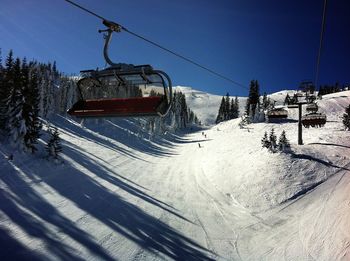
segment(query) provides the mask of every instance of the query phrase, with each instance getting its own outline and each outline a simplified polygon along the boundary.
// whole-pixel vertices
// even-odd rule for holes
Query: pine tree
[[[61,140],[59,136],[59,133],[56,127],[51,128],[53,127],[48,126],[48,130],[50,137],[50,138],[46,146],[46,150],[48,154],[48,157],[51,158],[58,159],[59,155],[62,151],[61,142]]]
[[[9,118],[10,110],[9,105],[11,96],[13,92],[14,86],[14,63],[13,52],[11,49],[5,61],[5,68],[2,69],[3,73],[2,74],[2,83],[0,91],[0,129],[5,130],[7,133],[9,130]]]
[[[248,96],[246,107],[246,113],[251,117],[249,118],[254,119],[254,115],[256,110],[256,108],[260,103],[259,84],[257,80],[252,80],[250,83],[249,95]]]
[[[39,117],[39,92],[37,72],[36,70],[32,68],[28,75],[29,79],[25,94],[26,98],[26,102],[25,106],[26,110],[24,115],[25,115],[26,124],[27,128],[27,132],[24,137],[24,141],[27,148],[33,153],[37,150],[35,146],[40,136],[40,131],[42,127]]]
[[[290,144],[286,136],[286,134],[284,130],[283,130],[279,138],[278,146],[278,150],[282,152],[285,152],[290,150]]]
[[[234,102],[234,107],[233,118],[238,118],[239,116],[239,101],[237,96],[236,95]]]
[[[274,128],[272,128],[272,129],[269,136],[270,146],[270,150],[273,152],[275,152],[277,147],[277,138],[274,131]]]
[[[197,116],[195,115],[194,121],[196,125],[201,125],[199,120]]]
[[[267,110],[269,108],[270,104],[270,100],[267,96],[266,92],[264,92],[262,102],[262,108],[263,110]]]
[[[226,121],[230,119],[230,100],[229,93],[227,93],[225,98],[224,105],[224,120]]]
[[[242,129],[246,128],[247,125],[251,123],[249,116],[246,114],[245,114],[241,116],[241,121],[239,123],[239,127]]]
[[[23,91],[23,78],[21,68],[21,63],[19,58],[17,58],[14,63],[13,68],[14,77],[13,82],[13,89],[10,98],[8,107],[9,109],[9,113],[8,124],[10,132],[10,139],[12,146],[21,150],[23,149],[24,141],[24,137],[27,131],[25,121],[23,117],[23,113],[25,101],[25,97]]]
[[[345,129],[350,130],[350,103],[349,105],[346,109],[344,115],[343,113],[342,121],[344,125]]]
[[[267,132],[265,131],[264,135],[261,141],[263,149],[264,148],[265,148],[269,149],[271,145],[270,141],[269,141]]]
[[[225,105],[225,99],[223,96],[221,102],[218,113],[216,120],[216,124],[220,123],[220,122],[224,121],[224,117]]]
[[[0,51],[0,130],[3,130],[5,127],[5,119],[6,115],[5,110],[5,104],[6,96],[7,96],[4,91],[4,69],[2,63],[2,57],[1,48]]]
[[[291,101],[291,99],[288,93],[287,94],[284,101],[284,105],[289,105]]]

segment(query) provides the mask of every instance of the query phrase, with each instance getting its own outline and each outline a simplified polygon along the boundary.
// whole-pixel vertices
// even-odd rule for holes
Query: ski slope
[[[36,156],[15,152],[13,162],[5,158],[12,152],[9,146],[0,144],[0,260],[42,260],[350,260],[350,132],[344,131],[339,117],[350,102],[350,91],[325,96],[318,106],[331,116],[323,129],[304,129],[304,146],[296,146],[296,134],[297,124],[294,120],[281,124],[271,124],[261,123],[249,125],[249,129],[239,129],[237,119],[190,133],[167,134],[163,137],[152,137],[140,131],[136,121],[126,120],[87,121],[82,125],[72,120],[58,116],[51,122],[60,129],[63,147],[62,162],[48,162],[42,149]],[[278,136],[284,129],[292,145],[293,154],[272,154],[261,148],[260,141],[265,131],[269,132],[272,127]]]

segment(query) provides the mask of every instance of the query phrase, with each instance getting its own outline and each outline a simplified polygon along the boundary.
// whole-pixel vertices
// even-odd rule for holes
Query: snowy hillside
[[[258,123],[249,125],[249,129],[239,129],[238,124],[239,119],[221,123],[202,132],[167,134],[162,137],[150,136],[145,132],[140,131],[137,120],[116,120],[86,121],[81,125],[72,119],[59,116],[53,118],[51,124],[55,125],[61,133],[63,152],[61,162],[56,163],[46,160],[43,148],[35,155],[15,152],[6,144],[0,144],[0,260],[249,260],[350,260],[350,132],[343,130],[340,117],[350,102],[350,91],[325,95],[318,103],[321,110],[327,113],[329,122],[321,129],[304,129],[304,146],[297,146],[297,123],[292,120],[279,124]],[[186,95],[188,104],[205,124],[213,124],[222,96],[215,96],[183,87],[178,87]],[[270,153],[261,147],[260,141],[265,131],[269,132],[273,127],[278,137],[284,129],[291,143],[293,154]],[[272,95],[275,100],[284,99],[286,91]],[[13,160],[6,159],[13,152]],[[240,106],[246,105],[242,97]]]
[[[215,122],[218,112],[222,97],[224,94],[222,96],[210,94],[208,93],[192,89],[191,87],[176,86],[174,89],[176,91],[180,91],[186,95],[186,100],[189,106],[196,114],[203,124],[207,126],[215,124]],[[240,112],[243,112],[246,104],[246,97],[238,97],[239,99]],[[231,96],[232,99],[236,97]]]

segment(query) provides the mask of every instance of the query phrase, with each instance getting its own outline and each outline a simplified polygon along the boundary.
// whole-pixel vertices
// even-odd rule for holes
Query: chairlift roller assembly
[[[155,70],[149,65],[139,65],[135,66],[130,64],[117,63],[113,63],[108,55],[108,49],[111,38],[113,32],[119,32],[123,29],[120,25],[103,19],[103,24],[108,28],[105,30],[101,30],[98,32],[106,32],[104,48],[104,55],[105,61],[111,66],[102,70],[89,70],[81,71],[82,78],[78,81],[77,85],[80,97],[78,101],[68,110],[68,114],[78,117],[130,117],[159,116],[164,117],[170,111],[172,96],[172,85],[170,77],[164,72],[159,70]]]

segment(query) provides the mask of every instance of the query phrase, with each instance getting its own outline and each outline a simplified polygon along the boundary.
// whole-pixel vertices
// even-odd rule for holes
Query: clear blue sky
[[[294,89],[305,79],[314,79],[321,23],[323,0],[216,0],[99,0],[76,0],[79,4],[142,35],[229,77],[236,81],[248,86],[251,79],[257,79],[260,83],[262,91],[272,92],[284,89]],[[98,19],[81,11],[62,0],[0,0],[0,46],[4,57],[10,48],[14,50],[16,56],[34,58],[40,61],[56,61],[59,69],[66,73],[77,73],[81,70],[103,67],[105,63],[102,55],[103,41],[102,36],[96,30],[105,28]],[[228,91],[231,95],[247,95],[247,90],[243,89],[191,65],[126,33],[115,34],[110,49],[111,56],[115,62],[122,62],[138,64],[151,64],[155,68],[164,70],[170,75],[175,85],[183,85],[221,95]],[[320,84],[337,82],[350,83],[350,0],[328,0],[327,24],[320,73]]]

